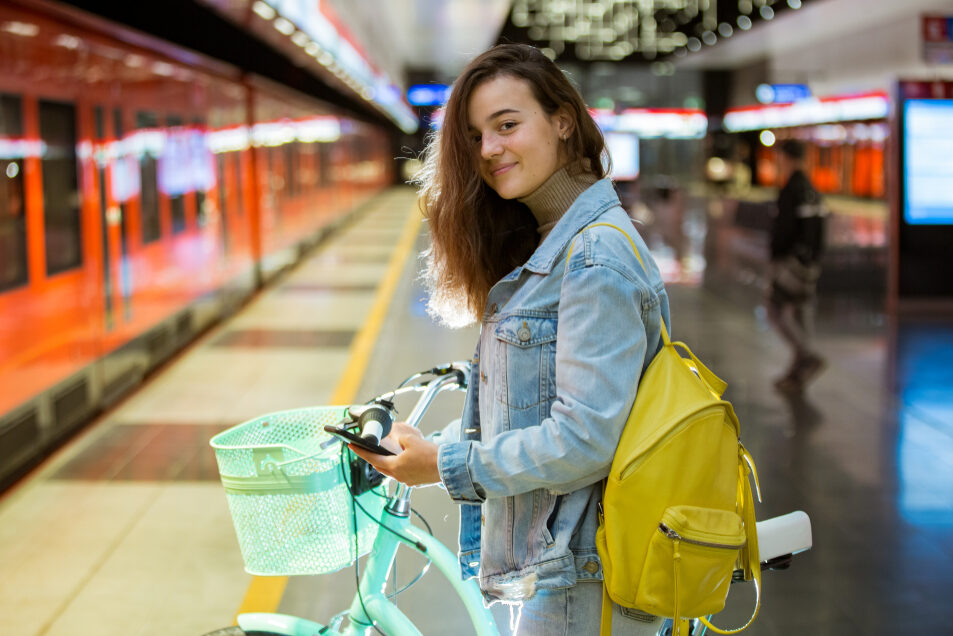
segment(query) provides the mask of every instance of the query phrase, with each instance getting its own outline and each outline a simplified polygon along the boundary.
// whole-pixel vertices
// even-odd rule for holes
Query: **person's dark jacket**
[[[789,255],[796,255],[804,264],[819,262],[824,245],[827,210],[820,196],[802,170],[795,170],[784,187],[780,190],[777,203],[778,211],[772,225],[770,249],[772,261],[780,260]]]

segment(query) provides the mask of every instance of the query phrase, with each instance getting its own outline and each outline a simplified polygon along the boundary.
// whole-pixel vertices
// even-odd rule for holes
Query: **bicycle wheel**
[[[257,631],[247,632],[236,626],[230,626],[225,628],[220,629],[207,633],[202,636],[282,636],[281,634],[274,632],[267,632]]]

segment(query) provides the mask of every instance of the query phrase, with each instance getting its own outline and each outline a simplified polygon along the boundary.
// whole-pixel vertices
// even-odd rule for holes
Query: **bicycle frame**
[[[238,625],[246,632],[262,632],[287,636],[312,636],[319,634],[330,636],[355,636],[373,633],[372,624],[380,625],[381,631],[393,636],[423,636],[412,621],[385,594],[384,589],[399,546],[403,544],[424,555],[441,571],[463,602],[478,636],[500,636],[491,612],[483,604],[482,594],[474,580],[462,580],[457,556],[435,538],[410,522],[410,495],[412,489],[400,483],[377,521],[390,530],[379,529],[359,583],[359,593],[355,595],[348,612],[349,623],[342,632],[300,617],[271,613],[248,613],[237,616]],[[466,384],[468,368],[453,369],[465,375],[462,385],[458,374],[442,375],[422,385],[414,385],[389,393],[390,396],[412,391],[424,391],[407,420],[408,425],[416,427],[438,392],[459,387]]]
[[[402,543],[426,557],[441,571],[462,601],[478,636],[500,636],[492,614],[483,604],[482,594],[474,580],[462,580],[456,555],[435,538],[410,522],[410,496],[413,489],[399,483],[377,520],[384,528],[379,529],[358,586],[359,593],[355,595],[347,612],[335,616],[327,626],[299,617],[273,613],[248,613],[239,615],[236,622],[243,631],[285,636],[362,636],[373,632],[374,625],[389,636],[422,636],[413,622],[389,600],[384,590],[399,547]],[[795,512],[758,523],[759,541],[762,547],[762,566],[769,569],[786,567],[792,556],[810,548],[812,544],[810,520],[804,512]],[[388,400],[400,394],[414,391],[423,392],[407,420],[408,425],[416,427],[437,394],[444,389],[464,389],[469,380],[469,367],[467,363],[455,363],[413,376],[409,381],[428,374],[438,376],[430,381],[402,387],[378,398]],[[703,636],[708,630],[696,619],[692,619],[692,635]],[[342,630],[337,629],[347,615],[350,623]],[[672,624],[668,618],[659,633]]]
[[[421,634],[412,621],[395,605],[389,600],[383,590],[400,543],[418,551],[417,546],[382,528],[378,533],[360,581],[360,596],[355,595],[349,611],[349,625],[341,632],[329,630],[320,633],[330,636],[361,636],[371,629],[371,622],[378,623],[386,634],[414,636]],[[407,516],[391,510],[390,504],[379,519],[383,524],[400,535],[421,544],[426,549],[423,553],[448,580],[462,600],[479,636],[499,636],[498,631],[490,611],[483,606],[482,595],[474,580],[461,580],[458,561],[455,555],[435,538],[411,523]],[[244,631],[263,631],[291,636],[312,636],[326,627],[315,622],[292,616],[263,613],[239,614],[238,623]]]

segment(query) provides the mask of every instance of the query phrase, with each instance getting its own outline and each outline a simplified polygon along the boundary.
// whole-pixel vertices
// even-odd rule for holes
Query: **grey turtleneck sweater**
[[[534,191],[525,197],[518,199],[527,206],[537,220],[541,244],[552,229],[580,194],[586,190],[598,180],[596,176],[589,172],[583,172],[579,174],[570,174],[568,166],[564,166],[551,175],[545,182]]]

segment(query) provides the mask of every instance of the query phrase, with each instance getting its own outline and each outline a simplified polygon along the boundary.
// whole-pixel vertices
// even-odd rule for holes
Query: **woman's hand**
[[[380,444],[395,453],[392,457],[369,452],[349,444],[350,450],[373,466],[382,473],[410,486],[427,485],[439,482],[440,478],[438,467],[438,446],[424,438],[420,431],[402,422],[395,422],[388,436]]]

